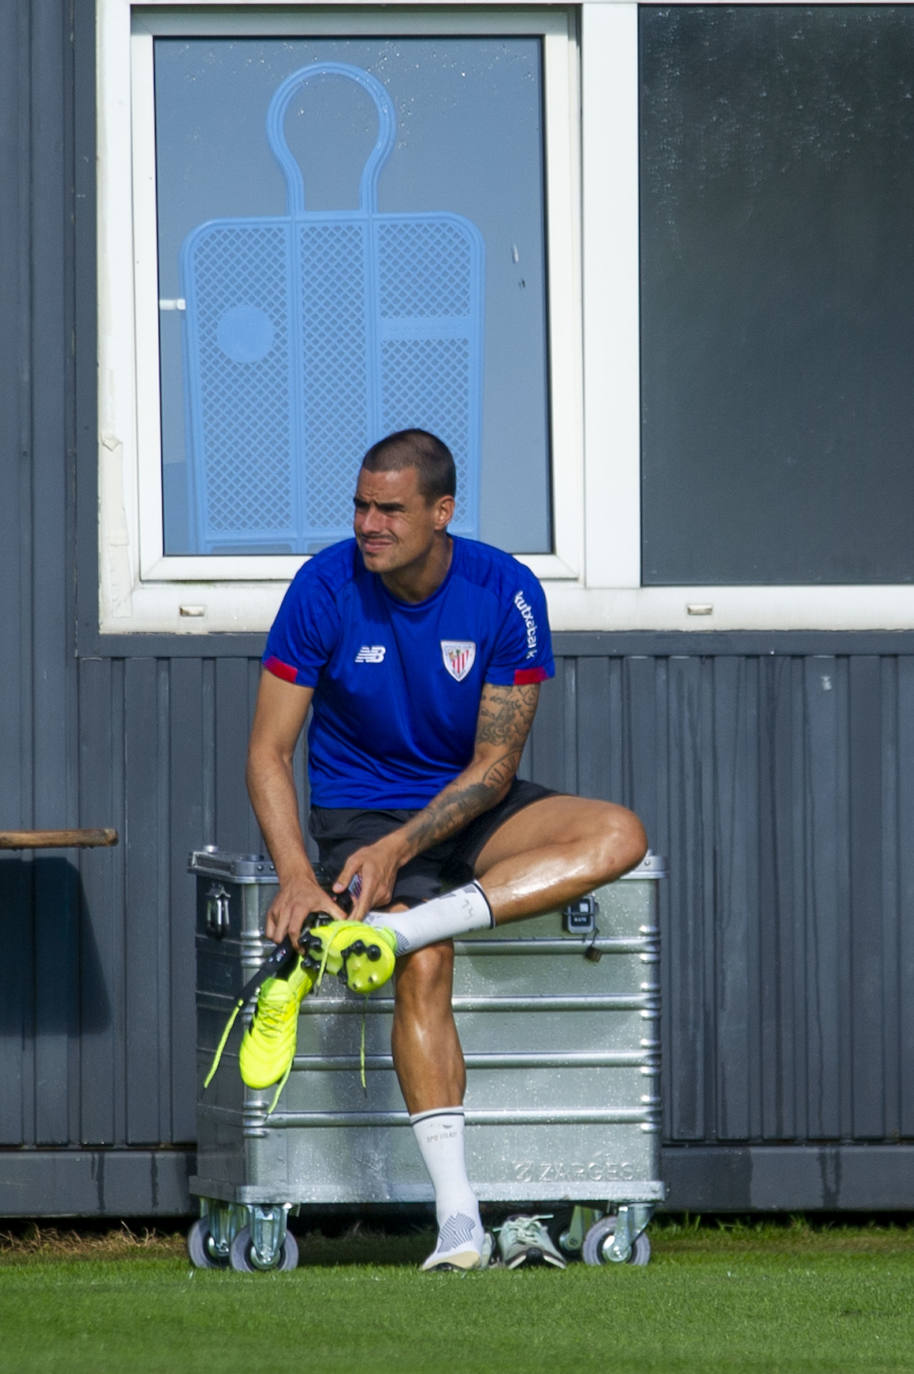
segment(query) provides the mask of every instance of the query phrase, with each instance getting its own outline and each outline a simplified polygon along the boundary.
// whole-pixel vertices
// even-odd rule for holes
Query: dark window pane
[[[647,584],[901,583],[914,580],[911,540],[914,482],[914,9],[901,6],[746,7],[643,8],[641,12],[641,138],[643,446],[643,581]]]

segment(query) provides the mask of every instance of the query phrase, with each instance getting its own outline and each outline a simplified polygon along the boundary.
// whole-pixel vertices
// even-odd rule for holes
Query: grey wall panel
[[[665,770],[669,724],[666,687],[670,664],[664,659],[659,663],[652,657],[638,655],[622,659],[617,670],[621,735],[610,743],[613,751],[618,754],[621,766],[621,790],[611,798],[629,805],[642,817],[653,848],[660,851],[661,817],[661,798],[667,795],[669,778]],[[581,748],[585,751],[589,748],[588,733],[582,726]]]
[[[716,943],[715,960],[718,992],[714,1034],[716,1041],[728,1044],[731,1052],[718,1066],[715,1089],[720,1105],[721,1135],[731,1140],[758,1137],[757,1106],[760,1082],[758,1000],[751,995],[754,979],[759,968],[759,925],[753,917],[757,905],[759,854],[755,837],[758,831],[758,777],[760,769],[758,746],[759,687],[757,661],[724,656],[714,662],[712,690],[715,699],[727,703],[724,709],[714,711],[712,754],[714,763],[715,907],[721,914]]]
[[[893,929],[887,945],[896,963],[888,981],[898,1002],[898,1033],[896,1039],[900,1061],[896,1064],[899,1138],[914,1138],[914,1072],[909,1058],[914,1040],[914,954],[914,846],[911,842],[914,822],[914,657],[900,658],[897,664],[897,699],[896,734],[898,745],[894,762],[896,812],[889,830],[892,842],[886,874],[887,908],[893,912]]]
[[[70,1092],[71,1070],[70,1051],[77,1022],[75,1013],[78,989],[72,971],[79,966],[76,959],[79,920],[78,875],[72,864],[64,858],[40,857],[34,861],[34,929],[35,975],[33,985],[35,1110],[34,1115],[34,1140],[43,1145],[65,1145],[71,1137]]]
[[[849,773],[855,784],[849,791],[850,869],[849,899],[852,918],[850,945],[852,1042],[849,1047],[852,1074],[851,1133],[856,1139],[880,1139],[886,1135],[890,1084],[886,1073],[885,1031],[898,1009],[886,983],[884,912],[885,857],[882,838],[892,813],[882,743],[884,731],[891,739],[893,722],[894,672],[876,656],[861,656],[848,661],[848,693]]]
[[[168,911],[181,911],[187,902],[187,878],[184,859],[189,836],[200,836],[199,845],[209,843],[213,832],[212,762],[216,751],[204,724],[211,697],[212,664],[197,660],[172,661],[171,666],[169,729],[170,812],[167,842],[168,866]],[[167,1034],[171,1049],[170,1075],[168,1139],[181,1142],[194,1140],[194,1106],[196,1087],[194,1058],[182,1051],[193,1031],[194,967],[195,956],[193,930],[188,920],[169,921],[170,937],[168,980],[170,994]]]
[[[659,807],[655,827],[650,833],[652,846],[677,865],[675,882],[668,884],[666,937],[663,949],[664,1040],[670,1047],[664,1068],[664,1076],[667,1129],[674,1137],[685,1141],[703,1139],[713,1061],[709,1053],[713,1002],[704,995],[713,972],[713,944],[707,939],[704,927],[713,891],[706,894],[706,878],[713,878],[712,838],[705,827],[708,749],[702,744],[705,737],[700,689],[701,661],[677,658],[666,664],[664,712],[667,723],[664,742],[668,757],[670,793],[665,815]]]
[[[796,722],[800,717],[798,684],[801,661],[790,658],[760,660],[764,705],[760,715],[759,751],[761,763],[759,778],[759,904],[765,913],[802,911],[802,879],[794,860],[794,841],[802,821],[802,768],[792,744]],[[789,920],[781,923],[768,919],[760,929],[762,1062],[767,1071],[762,1076],[760,1107],[762,1135],[780,1140],[797,1136],[797,1087],[791,1072],[793,1049],[800,1031],[797,970],[803,966],[796,953],[796,934]]]
[[[124,709],[123,772],[129,781],[126,796],[124,839],[127,860],[124,897],[126,921],[123,975],[128,1015],[126,1023],[126,1140],[133,1146],[162,1140],[162,1098],[170,1079],[168,1031],[168,923],[155,914],[166,909],[168,852],[161,839],[167,836],[169,775],[166,727],[169,706],[168,665],[155,659],[135,658],[124,665]]]
[[[34,1059],[31,1025],[31,1009],[33,978],[32,945],[29,928],[31,905],[31,868],[12,855],[0,858],[0,910],[4,912],[6,957],[0,961],[0,1072],[5,1088],[0,1095],[0,1146],[18,1146],[26,1141],[27,1104],[31,1103]]]
[[[541,692],[535,726],[519,768],[525,776],[534,777],[545,785],[561,790],[570,786],[569,776],[574,777],[575,759],[573,745],[567,737],[567,722],[565,717],[562,685],[566,666],[558,662],[556,668],[557,680],[553,690]]]
[[[249,851],[255,844],[255,834],[244,787],[244,771],[248,732],[252,714],[256,679],[249,661],[239,658],[227,658],[216,661],[216,669],[213,724],[215,747],[215,812],[216,834],[229,837],[229,845],[220,839],[219,843],[241,852]]]
[[[594,719],[585,724],[576,712],[574,723],[574,751],[578,764],[575,785],[580,795],[608,800],[622,798],[625,789],[623,780],[625,759],[624,751],[620,746],[623,740],[621,662],[602,658],[578,660],[575,688],[576,697],[593,702],[596,713]]]
[[[29,79],[21,57],[27,46],[27,16],[22,3],[3,7],[0,13],[0,135],[0,299],[3,303],[4,327],[0,333],[0,462],[2,466],[4,498],[0,503],[0,627],[6,649],[0,669],[3,708],[0,712],[0,777],[5,778],[5,812],[15,817],[26,814],[31,804],[31,781],[26,767],[30,735],[29,724],[31,667],[27,627],[30,593],[27,545],[23,540],[23,523],[29,521],[31,500],[29,388],[30,321],[29,314],[29,160],[23,153],[23,131],[28,119]],[[13,887],[25,875],[4,874]]]
[[[124,947],[127,919],[124,897],[124,873],[128,855],[122,843],[116,849],[85,852],[79,859],[86,897],[81,928],[81,1023],[79,1091],[80,1143],[106,1145],[124,1137],[123,1102],[125,1027]],[[122,835],[126,807],[124,774],[121,763],[124,727],[123,696],[123,663],[90,658],[77,664],[80,800],[79,823],[116,826]]]

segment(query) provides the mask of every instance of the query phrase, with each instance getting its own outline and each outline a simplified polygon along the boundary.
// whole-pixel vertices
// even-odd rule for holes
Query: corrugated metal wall
[[[104,646],[77,632],[94,608],[95,357],[91,145],[92,15],[56,0],[24,0],[0,10],[0,300],[0,438],[6,499],[0,505],[0,629],[6,650],[0,672],[0,826],[115,825],[121,836],[117,849],[0,855],[0,897],[6,952],[0,964],[0,1214],[166,1214],[185,1211],[194,1129],[192,881],[184,871],[187,850],[209,842],[245,852],[260,847],[242,786],[243,755],[258,671],[256,639],[149,639]],[[642,635],[559,635],[559,679],[546,690],[527,759],[530,774],[552,785],[629,802],[645,817],[654,849],[668,856],[670,877],[663,887],[665,1171],[675,1209],[901,1208],[914,1205],[914,1007],[909,991],[914,970],[914,862],[914,635]]]
[[[551,785],[626,800],[646,818],[654,849],[668,856],[670,877],[663,887],[665,1169],[676,1208],[899,1207],[911,1203],[910,1142],[914,1136],[914,1011],[908,994],[914,962],[912,853],[904,841],[914,823],[914,665],[908,654],[617,653],[611,637],[560,636],[559,680],[546,689],[529,752],[529,773]],[[260,847],[242,788],[245,735],[258,673],[256,657],[88,659],[74,666],[79,723],[66,743],[81,820],[117,825],[122,841],[115,850],[0,859],[4,916],[10,936],[2,977],[0,1145],[40,1152],[0,1157],[0,1212],[43,1209],[90,1211],[181,1210],[193,1121],[193,885],[184,868],[188,849],[209,842],[247,853]],[[60,766],[35,769],[36,791],[50,795]],[[39,824],[74,819],[39,807]]]

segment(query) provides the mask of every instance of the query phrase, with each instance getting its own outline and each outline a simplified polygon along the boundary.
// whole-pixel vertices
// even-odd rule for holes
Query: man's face
[[[435,545],[438,534],[445,529],[453,513],[453,497],[444,497],[428,502],[419,490],[417,468],[409,467],[394,471],[360,471],[354,501],[354,532],[367,569],[380,574],[399,573],[413,569],[421,573]]]

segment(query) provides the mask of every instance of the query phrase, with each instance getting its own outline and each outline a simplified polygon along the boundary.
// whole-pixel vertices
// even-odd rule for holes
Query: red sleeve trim
[[[514,677],[514,685],[521,685],[540,682],[545,680],[548,675],[546,669],[542,667],[522,669],[515,670]]]
[[[286,664],[273,655],[264,658],[264,667],[273,675],[282,680],[293,683],[297,682],[297,670],[291,666]]]

